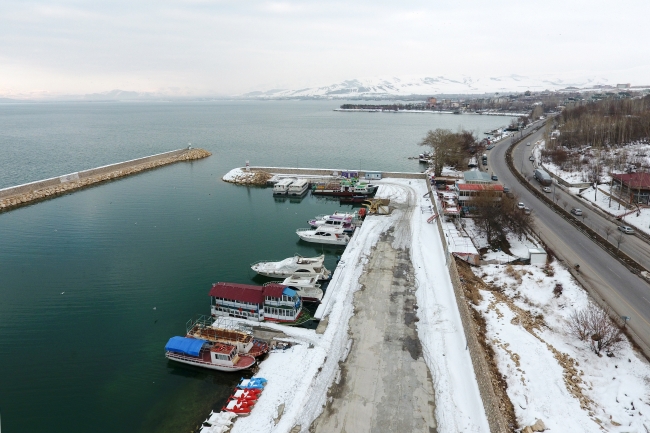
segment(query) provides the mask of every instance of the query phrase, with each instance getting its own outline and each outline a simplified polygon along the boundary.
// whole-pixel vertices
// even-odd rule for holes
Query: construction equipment
[[[390,203],[390,199],[373,199],[375,198],[364,201],[363,205],[368,209],[368,214],[375,215],[386,215],[390,214],[391,210],[389,205]]]

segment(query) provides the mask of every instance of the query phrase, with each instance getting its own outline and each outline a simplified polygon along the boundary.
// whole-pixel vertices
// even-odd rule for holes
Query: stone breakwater
[[[268,172],[262,171],[251,171],[249,172],[241,170],[236,170],[223,177],[223,180],[226,182],[240,185],[259,186],[266,186],[268,181],[274,176]]]
[[[99,183],[135,174],[173,163],[184,161],[190,161],[209,157],[211,153],[202,149],[185,149],[170,152],[80,172],[70,174],[57,178],[49,179],[15,187],[0,190],[0,211],[6,211],[38,201],[58,196]]]

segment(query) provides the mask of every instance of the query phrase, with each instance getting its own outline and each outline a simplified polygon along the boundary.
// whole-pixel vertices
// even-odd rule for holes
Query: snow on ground
[[[569,334],[566,329],[571,313],[586,307],[591,302],[585,291],[577,285],[566,269],[554,261],[547,270],[533,266],[511,266],[487,265],[474,269],[474,273],[493,286],[501,288],[501,292],[480,291],[483,299],[477,307],[487,322],[486,335],[495,352],[497,365],[508,386],[507,393],[513,404],[517,420],[521,427],[533,424],[536,419],[541,419],[552,432],[591,432],[598,431],[647,433],[650,428],[650,364],[634,350],[626,339],[616,357],[596,356],[584,342]],[[562,284],[562,294],[556,298],[553,293],[556,284]]]
[[[411,181],[404,179],[390,179],[391,183],[399,184],[413,188],[417,202],[411,217],[411,239],[410,252],[417,283],[416,295],[418,304],[417,315],[419,319],[417,327],[425,359],[433,377],[436,400],[436,417],[438,424],[437,432],[490,432],[469,353],[466,349],[463,328],[446,264],[446,259],[436,223],[428,224],[427,220],[432,214],[420,212],[421,208],[431,203],[429,199],[422,197],[429,191],[425,181]]]
[[[601,208],[604,212],[617,217],[631,211],[631,209],[627,209],[612,198],[611,203],[608,194],[610,189],[610,185],[598,185],[598,194],[594,194],[593,186],[585,190],[580,194],[582,198],[588,201],[592,204]],[[622,217],[621,225],[630,224],[634,226],[638,229],[650,234],[650,208],[641,208],[638,216],[636,211]],[[614,196],[616,196],[617,191],[614,191]]]
[[[244,171],[242,168],[234,168],[222,177],[222,181],[223,180],[227,182],[232,182],[235,180],[240,178],[245,175],[248,175],[249,173]]]
[[[349,349],[348,322],[353,313],[353,293],[360,288],[358,281],[372,248],[378,240],[380,234],[405,215],[404,210],[396,210],[389,216],[369,216],[346,249],[329,285],[329,296],[319,308],[323,310],[329,325],[321,336],[314,331],[269,324],[288,333],[296,344],[286,351],[271,353],[268,359],[261,363],[258,375],[268,380],[268,385],[249,416],[239,418],[232,429],[232,433],[255,432],[289,432],[297,424],[305,433],[313,421],[322,411],[326,402],[327,390],[340,374],[339,361],[345,358]],[[391,179],[381,181],[377,197],[390,197],[393,204],[403,204],[414,195],[416,202],[410,217],[410,237],[397,231],[394,235],[397,246],[412,238],[410,249],[418,287],[416,293],[418,301],[418,330],[426,362],[433,376],[436,390],[436,415],[439,433],[472,432],[489,432],[488,426],[469,354],[466,350],[463,330],[445,262],[444,253],[436,225],[425,222],[431,214],[420,212],[421,206],[430,206],[430,199],[422,197],[428,191],[425,180]],[[280,404],[284,404],[284,412],[276,424]]]
[[[514,261],[520,259],[529,259],[529,249],[540,247],[537,243],[527,238],[520,239],[511,233],[507,233],[506,238],[510,245],[510,255],[500,250],[489,250],[482,257],[483,260],[489,261],[494,260],[503,263]],[[488,248],[487,238],[480,233],[475,224],[473,219],[467,218],[463,220],[465,226],[465,230],[474,242],[480,248]]]
[[[312,331],[278,325],[274,325],[293,337],[311,343],[293,347],[290,353],[272,353],[266,361],[261,363],[258,375],[270,381],[258,402],[248,417],[238,419],[232,430],[233,433],[253,432],[289,432],[296,425],[301,425],[301,432],[306,432],[313,421],[322,411],[326,401],[327,391],[339,373],[339,360],[347,356],[348,332],[348,322],[353,313],[353,293],[360,288],[358,280],[372,248],[378,240],[380,234],[391,226],[401,212],[397,212],[390,216],[368,217],[361,228],[353,237],[342,256],[326,292],[329,296],[323,308],[326,310],[328,325],[323,335],[319,335]],[[278,415],[279,404],[284,404],[284,412],[276,425],[274,420]],[[382,186],[377,195],[382,196]]]

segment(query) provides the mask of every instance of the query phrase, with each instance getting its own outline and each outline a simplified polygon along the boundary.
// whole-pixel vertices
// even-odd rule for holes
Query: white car
[[[529,142],[527,142],[527,146],[530,146],[532,144]]]
[[[551,188],[549,187],[543,187],[542,189],[544,192],[549,193],[551,192]]]
[[[519,209],[523,209],[525,208],[525,204],[523,202],[519,202],[517,205],[518,210]]]
[[[631,227],[627,226],[618,226],[618,230],[626,234],[634,234],[634,230]]]

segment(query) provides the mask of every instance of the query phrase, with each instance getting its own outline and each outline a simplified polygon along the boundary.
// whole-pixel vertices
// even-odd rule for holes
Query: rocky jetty
[[[246,171],[243,169],[238,168],[233,170],[223,177],[222,179],[226,182],[242,185],[259,186],[266,186],[268,181],[274,176],[266,171]]]
[[[64,194],[95,184],[135,174],[144,171],[170,164],[183,161],[190,161],[205,158],[212,154],[204,149],[189,149],[179,154],[160,158],[155,160],[142,163],[138,163],[138,160],[133,161],[133,165],[125,168],[117,169],[99,174],[88,176],[84,176],[82,171],[76,179],[62,181],[58,184],[42,188],[36,188],[31,191],[5,197],[0,200],[0,211],[6,211],[36,201],[58,196]]]

